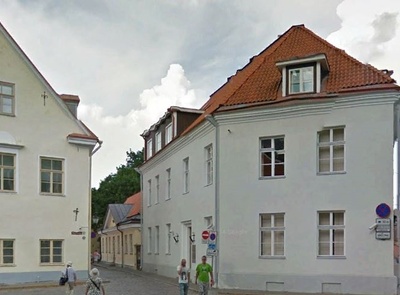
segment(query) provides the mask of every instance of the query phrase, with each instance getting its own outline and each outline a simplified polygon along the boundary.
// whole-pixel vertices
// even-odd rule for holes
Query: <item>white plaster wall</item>
[[[0,197],[2,205],[0,209],[0,238],[15,238],[15,267],[1,267],[1,273],[14,272],[42,272],[57,271],[57,276],[64,265],[40,266],[40,239],[64,239],[64,262],[72,259],[76,270],[88,270],[88,238],[90,238],[88,226],[90,180],[90,152],[88,148],[68,144],[66,136],[73,132],[82,133],[78,126],[67,112],[63,110],[45,87],[0,34],[0,80],[15,84],[15,117],[7,116],[0,116],[0,131],[6,131],[16,139],[16,144],[24,146],[19,151],[3,149],[2,151],[17,152],[17,178],[18,184],[16,193],[0,193]],[[40,194],[40,156],[46,156],[64,159],[65,168],[64,172],[65,196],[53,196]],[[71,236],[71,231],[78,231],[81,226],[85,232],[87,239],[83,240],[81,236]],[[45,90],[48,96],[45,106],[41,96]],[[80,208],[77,221],[73,212],[74,208]],[[38,273],[37,279],[44,279]]]
[[[385,241],[378,241],[368,227],[375,222],[375,207],[381,203],[393,204],[393,104],[332,109],[326,114],[313,115],[272,120],[267,117],[262,121],[235,124],[234,122],[225,123],[221,120],[221,126],[220,223],[220,287],[229,288],[244,288],[265,290],[266,280],[284,281],[297,276],[303,278],[289,291],[321,292],[320,287],[310,282],[321,276],[329,277],[330,282],[335,281],[335,276],[352,277],[356,279],[349,283],[344,293],[356,293],[363,288],[361,280],[369,277],[380,278],[379,286],[393,290],[396,283],[393,273],[393,240]],[[345,125],[346,143],[346,173],[335,175],[317,175],[317,132],[324,127]],[[345,210],[345,259],[317,258],[317,214],[318,210]],[[259,259],[259,214],[285,212],[285,259]],[[259,179],[259,137],[285,135],[285,178],[277,179]]]
[[[201,244],[201,233],[205,228],[204,217],[214,216],[214,200],[215,188],[214,183],[205,187],[205,159],[204,148],[213,143],[214,155],[214,167],[215,165],[215,132],[213,127],[207,122],[201,127],[206,129],[198,135],[185,136],[183,140],[189,143],[178,149],[179,139],[149,161],[150,168],[145,164],[143,168],[143,238],[142,242],[143,254],[143,270],[149,271],[172,277],[177,276],[176,267],[180,262],[183,257],[183,221],[192,221],[192,230],[195,234],[196,256],[196,263],[200,263],[200,257],[206,253],[206,245]],[[183,194],[183,160],[189,156],[190,189],[188,194]],[[167,223],[171,223],[171,230],[179,234],[180,238],[177,244],[171,236],[171,254],[166,254],[167,233],[166,228]],[[167,175],[166,170],[171,167],[171,200],[165,200]],[[155,226],[160,226],[160,242],[159,254],[154,254],[155,232]],[[160,204],[155,204],[156,185],[155,178],[158,174],[160,178]],[[147,207],[148,179],[152,179],[152,205]],[[152,253],[148,255],[148,227],[152,227]],[[173,153],[155,165],[150,161],[155,161],[165,153],[169,153],[173,148]]]

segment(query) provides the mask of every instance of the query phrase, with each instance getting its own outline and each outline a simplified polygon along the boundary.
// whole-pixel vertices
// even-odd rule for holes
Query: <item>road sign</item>
[[[376,208],[376,213],[379,217],[384,218],[388,217],[390,215],[391,211],[391,210],[390,206],[385,203],[380,203]]]
[[[391,233],[389,232],[376,232],[376,239],[381,240],[390,240],[391,238]]]
[[[209,231],[205,230],[202,232],[202,242],[203,244],[207,244],[209,239],[210,233]]]
[[[208,248],[207,247],[206,256],[213,257],[211,256],[215,256],[217,255],[217,251],[216,249],[212,249]]]
[[[211,250],[216,250],[216,245],[214,244],[208,244],[208,249]]]
[[[208,241],[209,244],[215,244],[216,242],[217,235],[215,231],[210,231],[210,233]]]

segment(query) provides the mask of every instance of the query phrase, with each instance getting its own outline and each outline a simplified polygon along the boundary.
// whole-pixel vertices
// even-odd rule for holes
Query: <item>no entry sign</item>
[[[202,232],[202,239],[204,240],[208,240],[210,235],[209,231],[206,231],[206,230]]]

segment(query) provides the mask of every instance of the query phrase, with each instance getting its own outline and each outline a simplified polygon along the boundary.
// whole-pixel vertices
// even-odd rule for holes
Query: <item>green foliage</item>
[[[101,181],[98,189],[92,187],[92,215],[99,217],[98,225],[102,225],[104,221],[108,206],[108,204],[117,203],[123,203],[126,199],[128,197],[140,191],[140,177],[139,173],[135,171],[135,168],[140,166],[143,162],[143,150],[134,152],[130,149],[127,153],[126,164],[123,164],[116,168],[118,172],[109,174],[104,180]]]

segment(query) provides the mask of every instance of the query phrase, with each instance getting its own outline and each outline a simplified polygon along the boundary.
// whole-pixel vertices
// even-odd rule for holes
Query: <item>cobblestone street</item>
[[[132,271],[122,271],[116,268],[108,268],[98,267],[102,279],[106,281],[105,287],[107,295],[141,295],[139,294],[148,295],[175,295],[179,294],[179,289],[177,284],[173,280],[149,276],[142,275],[138,272]],[[9,294],[22,295],[26,294],[39,295],[50,295],[65,294],[65,290],[64,286],[56,286],[58,287],[36,288],[17,289],[5,290],[0,290],[1,294]],[[83,295],[85,290],[85,285],[78,285],[75,290],[75,295]],[[189,295],[198,294],[196,292],[189,290]],[[198,286],[192,285],[190,286],[195,288]]]

